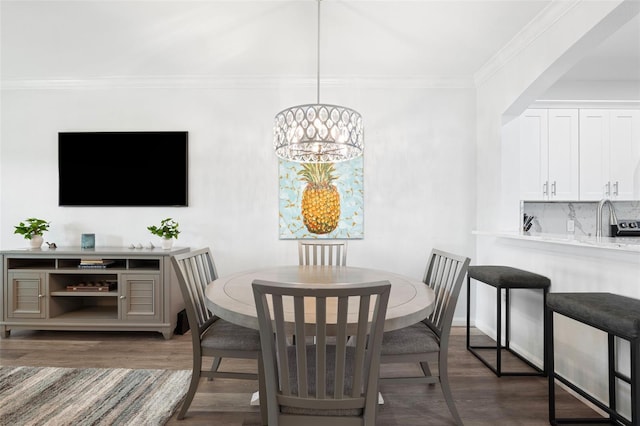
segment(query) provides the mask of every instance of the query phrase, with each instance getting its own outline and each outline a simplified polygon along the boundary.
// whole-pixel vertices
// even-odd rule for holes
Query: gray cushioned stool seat
[[[481,266],[469,266],[468,273],[471,278],[495,287],[508,288],[548,288],[550,285],[550,279],[544,276],[512,267],[504,266],[483,265]]]
[[[636,339],[640,334],[640,300],[610,293],[550,293],[547,298],[547,306],[556,312],[572,318],[589,325],[619,336],[629,339]]]
[[[548,293],[545,316],[548,329],[546,333],[547,361],[549,368],[549,421],[551,425],[585,423],[599,423],[631,425],[637,425],[640,418],[640,397],[637,393],[640,389],[640,300],[615,294],[600,292],[595,293],[580,292],[576,293]],[[607,403],[601,401],[557,372],[554,367],[554,313],[558,314],[603,331],[607,333],[609,399]],[[609,417],[581,418],[558,418],[556,414],[555,393],[555,381],[559,381],[603,411],[607,413]],[[616,338],[628,339],[630,351],[630,375],[618,371]],[[620,382],[626,383],[630,390],[631,419],[627,418],[618,411],[620,405],[618,399],[619,395],[616,389],[620,387]],[[595,350],[600,348],[589,348]]]
[[[546,362],[541,368],[510,348],[510,293],[511,289],[541,290],[543,294],[543,310],[546,303],[546,298],[551,282],[549,278],[538,274],[508,266],[494,265],[469,266],[467,277],[467,322],[466,343],[467,349],[481,361],[499,377],[504,375],[513,376],[546,375]],[[472,345],[470,336],[471,284],[472,279],[496,288],[496,334],[498,338],[495,345]],[[502,370],[502,356],[500,352],[504,349],[534,369],[532,372],[526,371],[517,371],[506,372]],[[477,349],[496,349],[496,361],[494,367]],[[504,290],[505,296],[505,333],[504,346],[502,342],[502,307],[501,296]]]

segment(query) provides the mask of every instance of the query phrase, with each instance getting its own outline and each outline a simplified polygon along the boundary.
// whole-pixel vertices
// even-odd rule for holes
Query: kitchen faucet
[[[598,204],[597,208],[596,221],[596,237],[602,237],[602,211],[605,204],[607,204],[609,208],[610,216],[610,225],[617,225],[617,218],[615,212],[614,207],[612,203],[609,199],[602,199]]]

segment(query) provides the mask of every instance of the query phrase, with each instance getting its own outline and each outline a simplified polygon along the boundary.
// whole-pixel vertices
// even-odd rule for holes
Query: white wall
[[[297,262],[295,242],[278,240],[278,197],[277,160],[272,150],[272,121],[276,112],[290,105],[313,101],[313,87],[261,85],[229,80],[208,85],[198,81],[166,81],[150,85],[123,80],[118,82],[86,81],[71,87],[60,87],[55,81],[30,87],[29,82],[5,84],[2,93],[0,164],[1,175],[0,242],[3,249],[26,247],[28,242],[13,233],[13,225],[32,215],[52,221],[44,240],[56,242],[59,246],[79,245],[80,233],[95,232],[97,246],[123,246],[137,242],[160,244],[145,228],[169,215],[179,221],[182,232],[177,245],[195,247],[212,246],[221,275],[261,266]],[[475,214],[474,92],[470,89],[438,89],[386,87],[361,89],[336,85],[323,92],[323,98],[355,108],[362,113],[365,121],[365,238],[350,243],[349,264],[374,267],[421,278],[432,246],[472,256],[474,248],[471,230]],[[74,208],[57,206],[57,132],[68,130],[189,130],[190,198],[188,208]],[[87,153],[86,178],[91,179],[91,157],[100,153]],[[157,164],[158,174],[171,164]],[[115,163],[112,173],[119,173]]]

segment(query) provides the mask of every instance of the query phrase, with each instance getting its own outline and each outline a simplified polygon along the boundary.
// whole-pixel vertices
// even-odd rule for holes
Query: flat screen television
[[[59,206],[188,206],[188,131],[173,131],[151,132],[58,132]]]

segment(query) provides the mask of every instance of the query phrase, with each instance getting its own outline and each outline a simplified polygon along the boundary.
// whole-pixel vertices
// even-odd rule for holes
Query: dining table
[[[292,284],[309,284],[338,285],[383,281],[389,281],[391,287],[384,324],[384,331],[391,331],[410,326],[426,318],[434,310],[435,292],[423,282],[391,272],[363,267],[318,265],[287,265],[249,270],[218,278],[208,284],[205,290],[209,310],[217,316],[234,324],[258,330],[259,326],[252,287],[253,280],[260,280]],[[358,312],[352,310],[350,305],[347,327],[357,323]],[[285,305],[285,322],[294,324],[293,310],[287,310]],[[254,392],[251,397],[250,405],[259,406],[259,392]],[[380,405],[385,402],[380,393],[377,398]],[[308,312],[310,318],[315,318],[315,312]],[[307,308],[312,311],[316,307],[312,304]],[[374,307],[371,303],[370,316]]]
[[[432,312],[435,299],[435,292],[421,281],[387,271],[361,267],[346,266],[288,265],[249,270],[218,278],[208,284],[205,290],[209,309],[217,316],[232,323],[257,330],[259,326],[252,287],[253,280],[261,280],[292,284],[317,284],[338,286],[353,283],[361,283],[383,281],[389,281],[391,288],[384,325],[384,331],[397,330],[414,324],[424,319]],[[293,311],[285,312],[285,321],[293,323]],[[357,320],[357,312],[349,314],[355,324]],[[310,317],[315,317],[315,312],[310,312]]]

